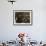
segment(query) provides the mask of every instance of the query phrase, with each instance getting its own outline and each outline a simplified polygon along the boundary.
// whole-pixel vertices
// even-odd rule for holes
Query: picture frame
[[[32,10],[13,10],[13,24],[16,25],[30,25],[28,24],[32,25]]]

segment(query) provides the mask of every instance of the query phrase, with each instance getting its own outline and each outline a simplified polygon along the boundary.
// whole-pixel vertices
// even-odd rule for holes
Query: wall
[[[13,5],[9,2],[6,0],[0,0],[0,41],[3,40],[12,40],[10,39],[15,40],[15,38],[16,38],[18,33],[20,32],[24,32],[30,34],[31,36],[30,37],[34,40],[38,40],[36,41],[44,40],[42,41],[46,40],[46,1],[44,0],[17,0],[16,3],[13,4]],[[23,9],[28,10],[33,10],[33,25],[31,26],[17,26],[15,25],[14,27],[13,22],[13,10],[25,10]]]

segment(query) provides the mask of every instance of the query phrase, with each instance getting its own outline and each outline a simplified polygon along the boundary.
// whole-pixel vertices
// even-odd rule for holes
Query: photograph
[[[13,24],[32,24],[32,10],[14,10],[13,13]]]

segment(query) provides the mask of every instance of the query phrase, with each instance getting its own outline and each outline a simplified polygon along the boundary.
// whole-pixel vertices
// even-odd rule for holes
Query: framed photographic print
[[[32,10],[13,10],[13,24],[32,24]]]

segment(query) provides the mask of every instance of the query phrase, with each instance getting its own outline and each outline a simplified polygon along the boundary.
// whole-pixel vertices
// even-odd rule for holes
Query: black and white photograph
[[[13,13],[14,11],[13,16],[13,23],[16,24],[31,24],[32,22],[32,10],[14,10]]]

